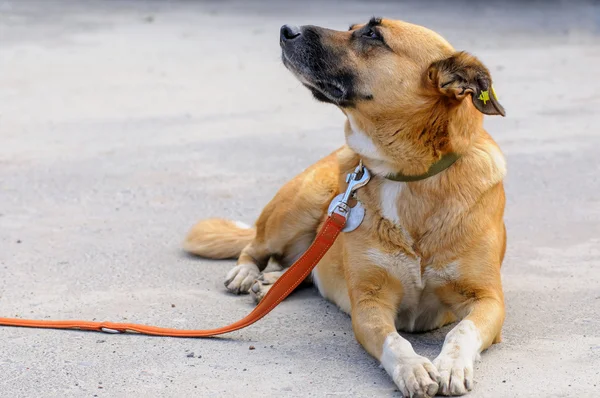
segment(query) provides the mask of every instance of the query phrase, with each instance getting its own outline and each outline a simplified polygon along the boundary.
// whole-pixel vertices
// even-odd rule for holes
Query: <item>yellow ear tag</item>
[[[492,94],[494,98],[495,99],[497,100],[498,99],[494,89],[493,86],[491,88]]]
[[[484,92],[483,90],[478,98],[479,100],[483,101],[484,105],[490,100],[489,93],[486,89]],[[493,93],[493,89],[492,87],[492,91]]]

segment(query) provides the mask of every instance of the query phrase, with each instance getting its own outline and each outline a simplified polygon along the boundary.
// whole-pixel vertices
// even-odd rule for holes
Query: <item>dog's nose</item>
[[[280,30],[280,40],[283,42],[290,41],[296,38],[301,35],[301,32],[299,27],[295,26],[283,25]]]

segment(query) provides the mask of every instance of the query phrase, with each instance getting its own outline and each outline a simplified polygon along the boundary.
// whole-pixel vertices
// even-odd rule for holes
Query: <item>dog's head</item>
[[[504,110],[495,97],[489,72],[476,58],[461,52],[456,52],[448,42],[435,32],[420,26],[400,21],[374,18],[365,24],[352,25],[348,31],[336,31],[315,26],[292,27],[285,25],[280,29],[280,41],[283,63],[312,93],[319,100],[337,105],[347,112],[357,110],[371,118],[384,117],[410,104],[419,103],[437,97],[451,106],[458,105],[467,97],[472,97],[472,102],[479,111],[486,114],[504,114]]]

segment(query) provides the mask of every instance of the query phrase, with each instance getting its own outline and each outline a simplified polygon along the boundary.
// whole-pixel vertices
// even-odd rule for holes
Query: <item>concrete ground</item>
[[[488,350],[475,368],[476,385],[470,397],[596,397],[600,395],[600,203],[599,117],[600,11],[598,3],[559,3],[338,1],[256,2],[0,0],[0,316],[127,321],[185,328],[218,327],[243,316],[253,308],[251,297],[226,294],[223,278],[233,263],[205,261],[184,256],[178,247],[189,227],[200,218],[219,216],[251,222],[283,182],[342,143],[342,114],[333,107],[317,103],[279,62],[278,29],[281,24],[318,24],[340,29],[375,15],[404,19],[429,26],[448,38],[458,48],[474,52],[489,66],[508,118],[486,118],[486,125],[508,158],[507,199],[508,253],[502,270],[508,314],[504,328],[504,342]],[[308,288],[296,293],[257,325],[224,337],[204,340],[158,338],[85,332],[0,328],[0,397],[358,396],[400,396],[390,379],[354,340],[349,318]],[[447,330],[408,336],[418,352],[434,359]]]

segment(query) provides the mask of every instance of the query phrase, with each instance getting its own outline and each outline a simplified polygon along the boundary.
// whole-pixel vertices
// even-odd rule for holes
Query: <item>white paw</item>
[[[406,359],[401,363],[397,364],[394,368],[392,376],[394,381],[405,398],[422,397],[434,397],[438,391],[438,381],[440,376],[436,368],[427,358],[417,355]]]
[[[275,271],[273,272],[265,272],[261,273],[259,277],[255,280],[250,290],[250,292],[254,298],[257,303],[261,301],[264,296],[265,296],[272,286],[279,278],[285,271]]]
[[[231,292],[237,294],[247,293],[259,274],[259,269],[255,264],[247,263],[245,264],[240,264],[236,266],[231,270],[229,272],[224,283],[227,289]]]
[[[467,358],[464,358],[458,355],[452,355],[442,353],[433,362],[439,372],[441,377],[439,385],[439,394],[444,395],[457,396],[465,394],[473,388],[473,361]]]
[[[254,299],[255,299],[256,303],[259,303],[262,299],[265,296],[272,286],[272,284],[268,284],[263,281],[259,279],[257,279],[252,286],[250,292]]]

